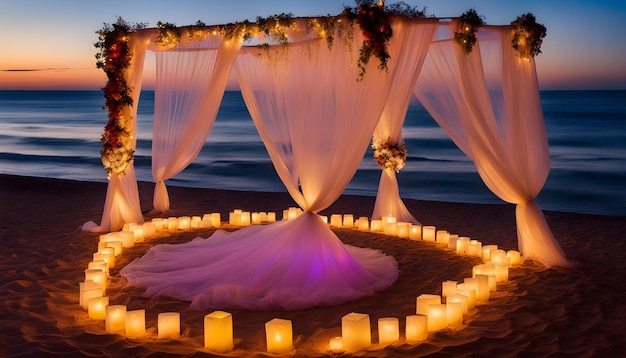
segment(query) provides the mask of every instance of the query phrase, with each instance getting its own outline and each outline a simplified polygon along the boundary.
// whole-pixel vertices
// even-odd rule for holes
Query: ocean
[[[537,200],[543,210],[626,216],[626,91],[542,91],[541,96],[551,155],[551,172]],[[0,173],[88,181],[106,181],[106,175],[100,161],[100,137],[107,118],[103,108],[104,99],[101,91],[0,91]],[[200,154],[188,168],[167,182],[169,186],[179,186],[262,191],[287,191],[275,172],[269,157],[246,108],[240,92],[226,92],[213,128]],[[503,203],[482,184],[473,164],[454,144],[418,102],[413,101],[408,111],[403,132],[409,155],[406,165],[398,175],[401,197],[454,202],[487,203]],[[154,181],[151,174],[151,145],[154,91],[143,91],[138,105],[136,167],[137,180]],[[375,196],[381,171],[372,158],[372,150],[368,149],[357,172],[346,189],[345,194]]]

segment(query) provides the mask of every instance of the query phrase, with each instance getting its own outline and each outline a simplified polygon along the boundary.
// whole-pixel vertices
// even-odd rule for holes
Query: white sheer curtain
[[[439,27],[439,40],[432,44],[414,92],[435,119],[462,151],[473,160],[481,177],[490,190],[503,200],[517,205],[516,212],[519,248],[525,258],[535,260],[547,266],[568,266],[567,259],[552,234],[539,207],[534,200],[545,183],[550,167],[550,160],[538,88],[534,61],[519,58],[511,47],[511,33],[509,27],[485,27],[479,33],[479,41],[468,56],[452,40],[455,23]],[[489,56],[482,57],[481,52],[488,53]]]
[[[428,48],[438,23],[437,19],[420,20],[416,21],[393,21],[393,28],[394,34],[390,42],[391,51],[397,53],[399,57],[393,59],[392,66],[396,67],[393,73],[393,84],[391,88],[380,119],[374,132],[375,137],[385,140],[389,139],[390,143],[397,145],[403,143],[402,129],[414,87],[418,77]],[[400,197],[396,173],[393,169],[383,169],[381,175],[374,209],[371,219],[379,219],[384,216],[393,216],[399,221],[408,222],[419,224],[403,203]],[[403,50],[399,51],[396,46],[404,46]]]
[[[357,82],[356,60],[362,39],[358,26],[354,31],[354,41],[349,43],[337,33],[334,45],[329,49],[325,41],[307,41],[290,45],[288,50],[279,46],[268,49],[249,48],[235,62],[244,99],[278,173],[293,198],[305,211],[298,218],[263,226],[252,226],[230,233],[219,231],[208,239],[197,239],[188,244],[154,247],[148,254],[125,267],[121,272],[131,283],[147,285],[148,296],[166,295],[192,301],[191,306],[196,309],[232,307],[254,309],[297,309],[320,305],[331,305],[359,298],[390,286],[399,275],[396,260],[376,250],[344,245],[316,214],[333,203],[351,179],[363,157],[384,106],[394,73],[391,66],[388,74],[377,69],[377,60],[372,58],[363,81]],[[401,57],[398,52],[390,52],[392,59]],[[394,51],[402,51],[405,47],[399,44]]]
[[[155,113],[152,152],[152,173],[156,182],[153,203],[156,212],[166,212],[170,206],[169,198],[164,181],[179,173],[190,164],[202,148],[215,120],[234,60],[241,46],[240,41],[221,41],[217,36],[215,44],[208,44],[211,48],[203,50],[175,50],[156,52],[157,78],[155,90]]]

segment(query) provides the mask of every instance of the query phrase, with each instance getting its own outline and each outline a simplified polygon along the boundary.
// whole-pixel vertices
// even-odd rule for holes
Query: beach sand
[[[624,242],[626,218],[545,211],[546,218],[562,248],[575,267],[548,269],[529,261],[518,267],[511,268],[508,282],[500,283],[488,301],[471,310],[461,326],[431,333],[427,341],[407,343],[403,338],[405,316],[415,314],[415,298],[421,294],[440,294],[442,281],[460,281],[472,275],[472,266],[480,263],[479,259],[456,254],[437,244],[345,229],[333,230],[344,243],[381,250],[399,261],[400,277],[390,288],[373,296],[335,306],[293,311],[278,310],[268,311],[228,310],[233,315],[235,349],[225,356],[274,356],[266,352],[264,323],[274,318],[292,319],[295,349],[290,356],[327,356],[329,338],[341,335],[341,317],[350,312],[368,313],[370,317],[374,345],[351,356],[398,357],[432,356],[459,357],[510,357],[523,356],[626,357],[626,252]],[[92,321],[79,306],[79,284],[84,278],[84,271],[97,248],[98,234],[79,231],[80,226],[90,220],[100,222],[106,191],[106,183],[87,182],[0,175],[0,357],[73,356],[143,357],[148,356],[206,356],[212,354],[203,347],[203,316],[211,312],[190,310],[189,303],[168,298],[144,298],[140,287],[129,285],[119,274],[119,269],[158,243],[175,243],[212,235],[213,229],[200,229],[181,232],[165,232],[124,252],[112,270],[107,294],[113,304],[126,304],[129,310],[146,309],[146,337],[135,339],[105,332],[104,321]],[[406,199],[406,207],[423,223],[506,249],[517,249],[514,205],[461,204]],[[169,187],[172,210],[166,216],[198,215],[220,211],[223,221],[234,208],[252,211],[274,211],[278,213],[294,204],[288,194]],[[370,216],[374,205],[374,197],[344,196],[321,214],[348,213],[358,216]],[[156,338],[157,314],[170,311],[180,312],[182,337],[174,340]],[[400,319],[401,340],[387,347],[378,346],[377,322],[380,317],[395,317]],[[147,213],[151,208],[153,183],[139,183],[142,208]]]

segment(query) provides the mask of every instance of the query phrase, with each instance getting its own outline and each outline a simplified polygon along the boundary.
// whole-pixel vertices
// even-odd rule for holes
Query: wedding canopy
[[[415,95],[457,145],[473,160],[484,183],[501,199],[517,205],[518,246],[524,257],[551,266],[568,264],[535,200],[551,168],[533,56],[522,56],[513,48],[515,32],[510,26],[472,26],[461,19],[440,19],[386,14],[380,5],[361,6],[355,22],[343,17],[285,19],[276,16],[275,32],[266,30],[252,35],[261,46],[243,46],[247,31],[245,27],[210,28],[199,25],[181,29],[162,24],[158,29],[140,29],[123,33],[121,42],[107,43],[105,69],[118,61],[120,71],[109,71],[109,84],[104,88],[111,117],[118,121],[105,129],[103,160],[110,176],[101,228],[116,231],[126,222],[143,222],[132,161],[136,112],[141,87],[145,51],[155,51],[157,62],[152,170],[156,185],[153,204],[156,211],[169,210],[169,198],[164,181],[182,171],[197,155],[210,132],[231,70],[236,72],[243,97],[281,181],[304,214],[294,220],[241,229],[232,233],[216,232],[212,237],[178,245],[159,245],[120,271],[130,282],[145,285],[149,296],[166,295],[192,301],[192,307],[298,308],[339,303],[367,295],[390,286],[398,276],[397,262],[379,251],[344,245],[316,214],[329,206],[340,196],[357,169],[371,140],[402,152],[402,126],[411,97]],[[395,174],[405,162],[392,154],[383,167],[373,218],[391,215],[403,221],[418,223],[402,203]],[[128,146],[107,151],[111,137]],[[462,46],[462,40],[473,42],[471,46]]]

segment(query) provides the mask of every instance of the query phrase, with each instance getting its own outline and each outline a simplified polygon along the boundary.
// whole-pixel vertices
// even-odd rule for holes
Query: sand
[[[225,356],[273,356],[266,352],[264,323],[274,318],[293,320],[295,350],[289,356],[328,356],[328,339],[341,335],[341,317],[351,311],[370,314],[373,345],[352,355],[381,357],[454,356],[514,357],[525,356],[626,357],[626,253],[624,242],[626,218],[547,211],[545,216],[562,248],[575,267],[548,269],[529,261],[510,270],[509,281],[500,284],[489,300],[469,312],[461,326],[431,333],[425,342],[406,342],[403,338],[405,317],[415,313],[415,298],[421,294],[441,294],[441,282],[448,280],[460,281],[472,275],[472,266],[480,263],[480,259],[456,254],[437,244],[345,229],[334,230],[341,240],[352,245],[378,249],[397,259],[401,272],[398,281],[390,288],[373,296],[335,306],[293,311],[278,310],[270,311],[229,310],[234,320],[235,349]],[[112,304],[126,304],[129,310],[146,309],[147,335],[135,340],[116,334],[105,334],[104,321],[91,321],[78,304],[78,285],[84,278],[84,271],[97,248],[98,234],[79,231],[79,227],[88,220],[100,221],[107,184],[99,183],[0,175],[0,356],[107,356],[111,357],[178,356],[206,356],[212,354],[203,347],[203,316],[211,312],[191,310],[187,302],[166,298],[144,298],[142,288],[129,285],[118,273],[120,268],[158,243],[172,243],[210,236],[212,228],[163,234],[124,252],[112,270],[108,294]],[[449,203],[406,199],[405,204],[422,223],[508,249],[517,249],[514,207],[507,204],[495,205]],[[171,209],[167,216],[198,215],[209,212],[221,212],[223,221],[235,207],[250,211],[281,211],[294,204],[287,194],[170,187]],[[374,203],[373,197],[343,196],[323,214],[350,213],[356,216],[370,216]],[[182,337],[174,340],[156,338],[157,313],[169,311],[180,312]],[[400,319],[401,340],[386,347],[378,345],[377,320],[382,317],[395,317]],[[150,211],[153,183],[139,183],[143,211]]]

